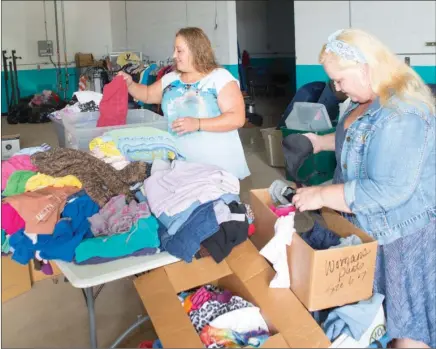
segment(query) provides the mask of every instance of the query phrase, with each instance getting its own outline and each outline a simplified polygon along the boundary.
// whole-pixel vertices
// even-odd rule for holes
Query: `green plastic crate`
[[[298,177],[303,180],[302,184],[309,185],[318,185],[332,179],[333,177],[336,166],[335,151],[324,151],[317,154],[311,155],[303,164],[298,172]],[[294,130],[283,127],[281,128],[283,139],[290,134],[299,134],[308,133],[308,131]],[[335,132],[335,127],[325,131],[313,132],[318,135],[326,135]],[[296,181],[296,179],[291,177],[288,172],[286,175],[287,179],[291,181]]]

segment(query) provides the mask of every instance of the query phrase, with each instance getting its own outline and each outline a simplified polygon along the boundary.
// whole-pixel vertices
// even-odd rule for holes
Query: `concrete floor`
[[[14,348],[46,348],[89,347],[89,336],[87,310],[82,292],[60,278],[57,284],[50,280],[39,281],[34,284],[31,291],[2,304],[1,338],[3,347]],[[96,318],[98,333],[99,347],[107,347],[140,315],[146,313],[134,288],[131,277],[105,285],[96,302]],[[252,175],[241,183],[241,199],[247,203],[250,189],[268,187],[274,179],[284,179],[284,169],[270,168],[267,164],[264,142],[259,128],[240,129],[241,138]],[[53,146],[57,146],[57,137],[51,124],[31,124],[9,125],[3,116],[1,124],[1,134],[21,134],[21,148],[39,145],[44,142]],[[262,128],[275,126],[289,101],[281,98],[270,99],[256,98],[256,112],[264,116],[264,124]],[[128,338],[120,347],[136,348],[142,340],[151,340],[156,338],[152,325],[148,322]]]

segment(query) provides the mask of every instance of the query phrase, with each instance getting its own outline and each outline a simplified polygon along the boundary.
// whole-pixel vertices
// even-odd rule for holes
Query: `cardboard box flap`
[[[249,238],[260,251],[270,240],[274,235],[274,227],[277,217],[268,207],[272,202],[271,198],[267,190],[263,189],[253,190],[250,193],[250,205],[252,206],[253,212],[262,212],[262,219],[255,219],[254,222],[256,229],[256,233]]]
[[[288,268],[289,268],[291,288],[293,288],[294,292],[297,296],[304,304],[308,304],[308,303],[312,297],[314,280],[313,279],[312,267],[314,263],[316,253],[314,251],[298,234],[294,234],[291,245],[287,250]]]
[[[10,256],[2,256],[1,259],[1,274],[2,302],[5,302],[30,290],[31,286],[30,274],[29,265],[22,265],[12,260]]]
[[[244,282],[254,277],[265,270],[270,268],[268,262],[259,253],[255,246],[248,240],[234,248],[230,254],[225,260],[235,275],[236,275]]]
[[[158,336],[161,341],[164,348],[180,348],[180,338],[183,338],[184,347],[189,348],[205,348],[195,331],[189,318],[186,314],[168,277],[164,268],[159,268],[136,279],[134,283],[138,293],[150,317]]]
[[[322,215],[326,223],[328,228],[336,233],[342,237],[347,237],[351,235],[356,235],[365,243],[375,242],[375,240],[337,213],[333,209],[323,208],[322,211]]]
[[[275,272],[271,269],[259,274],[247,282],[246,286],[256,300],[257,305],[262,309],[262,312],[269,321],[273,323],[278,332],[282,334],[288,344],[293,348],[308,348],[312,347],[327,348],[331,344],[326,335],[300,301],[296,298],[294,294],[287,289],[281,289],[269,288],[269,283]]]
[[[175,263],[164,267],[173,288],[177,293],[203,285],[219,279],[233,273],[226,262],[226,260],[218,264],[211,257],[207,257],[197,260],[193,260],[192,263]]]

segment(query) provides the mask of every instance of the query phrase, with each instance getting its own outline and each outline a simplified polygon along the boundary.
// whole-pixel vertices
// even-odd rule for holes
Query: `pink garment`
[[[203,304],[210,300],[214,300],[223,303],[228,303],[232,297],[232,293],[230,291],[226,290],[220,293],[216,293],[208,290],[204,286],[199,289],[193,294],[191,295],[191,299],[192,306],[190,310],[191,311],[197,310],[201,308]]]
[[[99,105],[100,115],[97,123],[97,127],[125,125],[127,116],[128,106],[128,90],[127,85],[122,76],[117,76],[108,84],[104,86],[103,93],[103,97]]]
[[[108,236],[128,232],[135,223],[140,219],[149,217],[151,214],[147,203],[145,202],[138,203],[133,200],[127,205],[125,195],[121,194],[112,198],[100,211],[88,219],[91,225],[91,230],[95,236],[100,236],[104,235]]]
[[[284,205],[275,207],[274,205],[271,205],[270,208],[278,217],[286,216],[290,213],[295,212],[296,210],[295,206],[291,204],[287,205]]]
[[[1,175],[2,179],[1,188],[2,192],[6,187],[7,181],[12,173],[19,170],[27,170],[37,172],[38,168],[34,166],[31,160],[30,155],[17,155],[7,159],[9,160],[2,161],[1,167]]]
[[[256,229],[254,224],[250,224],[249,226],[248,235],[250,237],[255,234]]]
[[[12,206],[8,203],[2,203],[1,208],[1,227],[6,233],[6,234],[10,235],[14,234],[20,230],[25,228],[25,222],[22,218]]]

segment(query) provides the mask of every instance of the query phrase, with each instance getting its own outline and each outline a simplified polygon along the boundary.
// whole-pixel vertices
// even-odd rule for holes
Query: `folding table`
[[[166,252],[162,252],[154,255],[133,257],[129,257],[105,263],[92,265],[78,265],[57,260],[54,261],[73,287],[80,288],[84,294],[88,310],[91,348],[97,348],[97,338],[95,314],[94,302],[105,284],[109,282],[145,272],[180,261],[179,259]],[[141,317],[122,334],[121,334],[109,348],[115,348],[134,330],[149,319],[148,315]],[[94,287],[98,287],[97,291],[94,294]]]

